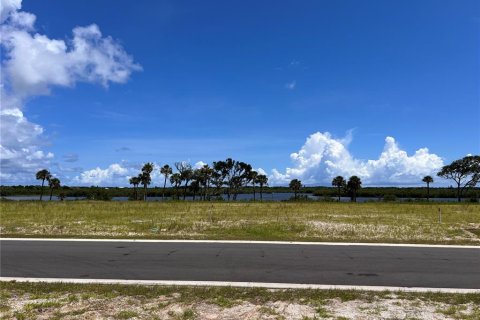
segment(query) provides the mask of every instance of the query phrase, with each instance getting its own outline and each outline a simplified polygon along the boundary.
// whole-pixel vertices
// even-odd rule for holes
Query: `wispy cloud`
[[[285,84],[285,88],[289,90],[294,90],[296,86],[296,81],[294,80]]]
[[[79,159],[79,155],[75,153],[69,153],[71,154],[67,154],[63,155],[63,158],[65,162],[71,162],[69,163],[77,162]]]
[[[300,66],[300,61],[296,60],[292,60],[289,65],[291,67],[296,67]]]

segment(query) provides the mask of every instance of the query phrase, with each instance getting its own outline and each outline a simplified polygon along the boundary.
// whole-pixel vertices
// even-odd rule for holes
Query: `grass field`
[[[83,201],[69,202],[1,201],[0,206],[0,232],[3,237],[71,237],[98,238],[200,239],[275,240],[373,242],[406,243],[461,244],[480,244],[480,204],[399,203],[333,203],[313,202],[297,203],[267,202],[263,203],[241,202],[224,203],[192,202],[107,202]],[[441,223],[439,219],[439,209],[441,213]]]
[[[256,288],[230,288],[142,286],[110,285],[96,285],[0,282],[0,318],[6,319],[178,319],[337,319],[480,319],[480,294],[407,293],[403,292],[370,292],[346,290],[271,290]]]

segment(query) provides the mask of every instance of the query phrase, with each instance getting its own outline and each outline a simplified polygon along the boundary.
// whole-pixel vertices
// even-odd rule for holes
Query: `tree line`
[[[254,200],[258,189],[261,201],[265,188],[275,192],[285,192],[286,187],[268,187],[268,177],[253,170],[251,165],[229,158],[224,161],[218,161],[194,169],[188,162],[176,162],[173,167],[167,164],[156,168],[152,162],[144,164],[138,176],[131,177],[129,182],[133,187],[133,199],[146,199],[149,193],[148,188],[152,181],[151,177],[154,170],[158,170],[163,177],[163,186],[161,195],[164,200],[167,196],[177,199],[185,199],[187,195],[193,195],[193,199],[208,200],[219,200],[222,194],[226,194],[228,199],[236,200],[238,194],[244,192],[253,193]],[[381,197],[387,195],[391,195],[403,197],[423,197],[421,188],[416,188],[372,187],[361,189],[362,181],[358,176],[352,176],[347,180],[340,175],[332,179],[333,190],[327,187],[304,187],[299,179],[294,179],[289,183],[289,187],[294,193],[294,199],[298,200],[298,195],[300,191],[320,196],[335,196],[339,198],[343,195],[347,195],[355,202],[358,196],[373,197]],[[475,188],[480,179],[480,156],[467,156],[442,167],[437,176],[455,181],[455,188],[436,188],[434,197],[455,197],[460,201],[465,195],[473,197],[477,196]],[[62,193],[58,196],[62,199],[67,194],[71,196],[84,196],[95,199],[107,199],[113,195],[118,196],[125,195],[123,190],[114,187],[110,193],[102,189],[90,187],[91,191],[81,191],[85,188],[71,188],[60,185],[60,180],[52,175],[46,168],[36,173],[36,179],[43,181],[40,190],[40,200],[43,196],[46,181],[50,190],[50,201],[54,190],[62,189]],[[426,196],[428,201],[431,195],[430,186],[435,180],[430,176],[426,176],[421,179],[426,185]],[[1,196],[10,194],[3,189],[8,188],[12,194],[19,194],[18,187],[2,187]],[[36,192],[37,187],[31,186],[28,192]],[[140,184],[143,188],[143,193],[140,198],[139,189]],[[167,191],[167,182],[171,183],[171,188]],[[29,187],[21,187],[23,192]],[[154,195],[158,195],[158,191],[154,191]]]
[[[350,196],[352,202],[356,202],[357,198],[358,191],[361,187],[362,182],[359,177],[354,175],[349,178],[348,181],[343,178],[345,177],[339,176],[335,177],[332,181],[332,186],[337,188],[337,192],[338,200],[339,202],[342,195],[346,194]],[[297,196],[300,191],[302,187],[302,182],[298,179],[293,179],[289,184],[290,189],[294,192],[294,200],[298,200],[298,196]]]
[[[242,189],[248,186],[253,187],[253,199],[256,200],[256,187],[259,187],[260,200],[263,200],[263,188],[268,185],[268,177],[255,171],[250,164],[229,158],[224,161],[214,161],[212,165],[206,164],[199,168],[193,168],[192,165],[185,161],[175,163],[174,168],[166,164],[157,169],[164,178],[162,199],[165,199],[165,193],[167,181],[169,181],[174,191],[173,198],[185,200],[188,192],[193,193],[193,200],[195,200],[198,194],[198,199],[205,201],[219,198],[225,192],[228,200],[236,200],[238,195]],[[143,165],[140,173],[136,176],[129,179],[129,183],[133,186],[135,200],[139,200],[138,188],[141,184],[143,188],[143,200],[147,200],[147,189],[151,182],[152,173],[155,169],[154,164],[149,162]]]
[[[62,183],[61,187],[53,190],[53,198],[57,197],[80,198],[99,198],[94,195],[99,192],[104,193],[106,199],[110,199],[118,197],[125,197],[134,199],[134,190],[132,186],[108,186],[102,187],[93,185],[91,186],[69,186]],[[362,197],[379,199],[384,197],[397,198],[405,198],[420,199],[427,198],[427,192],[426,185],[421,187],[405,187],[401,186],[389,187],[378,187],[364,186],[362,183],[362,188],[359,189],[357,193],[358,198]],[[0,197],[23,196],[34,196],[38,199],[42,189],[41,184],[35,185],[22,185],[0,186]],[[308,194],[326,201],[328,197],[337,199],[338,193],[338,189],[330,184],[327,186],[316,186],[302,185],[298,198]],[[158,184],[151,184],[147,189],[147,193],[148,197],[162,198],[164,192],[166,200],[175,197],[173,186],[172,188],[167,180],[165,192],[163,189],[163,176]],[[435,183],[430,183],[429,193],[430,199],[435,198],[457,198],[457,188],[452,186],[442,187],[436,185],[437,179],[435,179]],[[263,187],[263,200],[271,199],[271,194],[288,193],[293,193],[292,189],[287,185],[283,186],[275,186],[269,185]],[[480,198],[480,189],[478,183],[475,188],[466,189],[462,194],[463,199],[473,199]],[[240,199],[240,194],[249,195],[253,198],[253,187],[250,185],[243,188],[238,196]],[[46,181],[43,199],[49,193],[49,189]],[[187,196],[191,199],[194,193],[188,188]],[[259,188],[257,185],[256,190],[257,199],[259,199]],[[137,191],[143,199],[143,189]],[[343,196],[349,195],[344,193]]]

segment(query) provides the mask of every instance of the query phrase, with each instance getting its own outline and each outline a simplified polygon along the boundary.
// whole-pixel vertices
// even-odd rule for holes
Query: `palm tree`
[[[301,181],[297,179],[293,179],[290,183],[289,186],[294,192],[295,196],[295,201],[297,198],[297,194],[298,192],[302,186]]]
[[[144,201],[148,200],[147,199],[147,188],[148,186],[151,182],[151,174],[153,170],[154,166],[153,163],[146,163],[142,168],[142,172],[139,177],[140,177],[141,183],[143,185],[144,189]]]
[[[332,186],[337,187],[338,193],[338,200],[340,203],[341,194],[341,190],[346,186],[346,182],[344,178],[341,176],[336,176],[332,181]]]
[[[167,180],[169,176],[173,173],[172,168],[167,164],[160,169],[160,173],[165,176],[163,189],[162,196],[162,200],[164,200],[166,185]]]
[[[268,179],[266,175],[263,175],[261,174],[257,176],[256,182],[259,184],[260,188],[260,200],[263,201],[263,187],[268,184]]]
[[[137,200],[138,198],[137,188],[141,181],[140,175],[136,177],[132,177],[129,179],[129,183],[133,185],[134,191],[134,200]]]
[[[51,175],[49,171],[46,169],[45,169],[38,171],[36,174],[36,179],[38,180],[42,180],[42,184],[40,197],[40,201],[41,201],[43,196],[44,184],[45,180],[46,180],[50,179]]]
[[[48,182],[50,189],[50,196],[49,200],[51,201],[52,200],[53,190],[59,188],[60,188],[60,180],[57,178],[50,178],[48,181]]]
[[[429,201],[429,184],[434,182],[433,178],[430,176],[428,175],[426,176],[421,180],[427,184],[427,201]]]
[[[357,193],[360,188],[362,183],[360,178],[357,176],[351,176],[347,184],[347,189],[349,192],[350,193],[352,202],[356,202],[357,198]]]

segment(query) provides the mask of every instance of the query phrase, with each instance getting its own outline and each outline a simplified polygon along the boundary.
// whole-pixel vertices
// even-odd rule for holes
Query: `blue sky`
[[[252,163],[255,168],[262,168],[280,184],[296,176],[312,184],[327,184],[333,174],[351,174],[365,169],[365,180],[371,184],[415,184],[419,176],[432,173],[441,165],[466,155],[480,153],[479,55],[480,27],[480,3],[476,1],[134,1],[47,1],[23,1],[18,12],[28,12],[36,16],[35,28],[25,31],[33,37],[37,34],[64,41],[68,45],[75,27],[96,24],[104,37],[110,37],[136,65],[122,81],[107,81],[109,87],[79,76],[67,84],[47,83],[50,93],[36,92],[23,99],[20,108],[25,118],[44,129],[35,150],[54,154],[40,161],[72,184],[82,184],[81,174],[92,169],[106,170],[114,163],[127,170],[105,177],[104,184],[125,184],[125,178],[143,162],[170,163],[181,160],[209,162],[230,157]],[[31,182],[28,172],[37,169],[32,165],[25,167],[25,177],[6,176],[13,166],[2,166],[2,183]],[[7,65],[14,55],[3,54],[2,64]],[[382,163],[382,150],[386,160],[391,159],[394,167]],[[416,158],[415,150],[429,148]],[[345,155],[351,158],[347,165],[343,163]],[[338,156],[337,143],[344,147]],[[13,17],[4,22],[13,26]],[[386,137],[393,137],[395,141],[385,142]],[[10,95],[19,95],[18,87]],[[1,81],[9,83],[8,74]],[[380,162],[368,165],[368,160]]]

